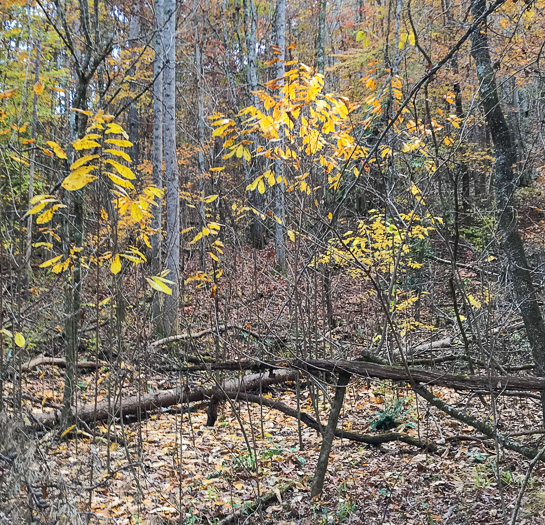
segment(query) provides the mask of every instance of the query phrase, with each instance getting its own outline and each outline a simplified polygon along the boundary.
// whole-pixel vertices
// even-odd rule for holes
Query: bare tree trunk
[[[133,144],[131,148],[131,156],[134,166],[138,166],[140,162],[140,142],[139,138],[140,120],[139,112],[136,104],[134,101],[129,107],[128,135],[130,140]],[[142,8],[139,0],[134,0],[132,4],[129,25],[129,46],[133,48],[140,46],[141,30],[141,25],[140,12]],[[131,97],[137,90],[137,83],[131,80],[130,85]],[[129,76],[134,77],[135,73],[134,65],[129,72]],[[137,55],[134,51],[132,55]]]
[[[536,365],[536,374],[541,377],[545,376],[545,325],[540,309],[521,237],[518,231],[517,218],[513,196],[517,186],[512,167],[516,161],[516,154],[511,134],[500,104],[488,42],[485,19],[482,30],[472,33],[472,55],[476,63],[481,101],[495,148],[496,166],[496,196],[499,213],[498,227],[508,267],[513,283],[515,295],[525,327],[529,342]],[[484,14],[487,8],[486,0],[472,0],[471,7],[473,18],[476,19]],[[545,416],[545,394],[542,393],[542,408]]]
[[[204,198],[205,171],[206,171],[204,154],[203,150],[205,142],[204,131],[204,111],[203,72],[203,64],[201,44],[199,38],[199,30],[198,23],[195,24],[195,62],[196,76],[197,108],[197,145],[198,149],[197,158],[197,183],[198,193],[201,198],[199,205],[199,213],[202,226],[206,226]],[[199,248],[200,266],[202,271],[205,271],[205,263],[206,237],[203,236],[200,242]]]
[[[281,159],[275,159],[275,173],[277,180],[277,184],[275,184],[275,214],[280,220],[282,224],[275,222],[275,246],[277,262],[281,269],[285,269],[286,265],[286,254],[284,234],[285,210],[285,202],[284,167]],[[276,0],[276,7],[275,28],[276,38],[276,57],[278,60],[276,70],[279,85],[283,85],[285,72],[285,42],[286,20],[286,0]],[[283,129],[279,129],[279,147],[283,148],[284,136]]]
[[[35,142],[37,134],[37,115],[38,95],[35,90],[33,99],[32,120],[31,139],[33,140],[32,147],[32,151],[30,156],[29,175],[28,193],[29,209],[33,208],[30,203],[34,195],[34,180],[35,168],[36,146]],[[32,251],[32,234],[33,216],[27,217],[27,225],[25,255],[25,267],[23,270],[23,289],[26,290],[30,279],[31,267],[30,263]],[[41,41],[39,39],[36,45],[36,54],[34,78],[35,86],[39,81],[39,76],[41,53]]]
[[[257,106],[257,96],[254,94],[258,89],[257,56],[257,15],[254,0],[243,0],[244,21],[246,42],[247,62],[247,66],[246,70],[248,95],[251,105]],[[259,216],[254,214],[252,220],[250,235],[250,240],[254,248],[259,249],[263,249],[265,242],[263,222]],[[261,213],[263,208],[263,199],[261,194],[256,190],[248,192],[248,198],[252,206]],[[253,159],[250,163],[244,161],[245,180],[248,184],[252,182],[255,175],[254,172],[258,165],[257,159]],[[258,136],[252,136],[250,140],[256,141]]]
[[[350,374],[345,371],[340,372],[335,395],[331,408],[327,426],[323,434],[322,444],[311,489],[311,498],[321,494],[327,469],[331,449],[344,399],[346,388],[350,379]]]
[[[319,7],[318,32],[316,47],[317,51],[316,66],[318,73],[323,75],[325,70],[325,49],[326,27],[326,20],[327,0],[320,0]]]
[[[165,157],[167,230],[166,235],[166,267],[169,271],[168,278],[175,283],[172,287],[172,294],[166,296],[163,317],[163,331],[166,336],[175,334],[178,329],[179,301],[179,285],[180,273],[179,266],[180,244],[180,214],[179,191],[179,180],[176,151],[176,111],[175,80],[176,0],[165,0],[165,27],[163,32],[165,36],[164,101],[164,139]]]
[[[163,84],[164,50],[163,34],[164,18],[164,0],[155,0],[155,45],[154,68],[153,107],[153,151],[152,155],[153,171],[153,184],[161,190],[163,186]],[[159,200],[157,205],[152,206],[151,210],[153,215],[151,225],[153,232],[151,236],[151,271],[154,276],[160,273],[162,264],[161,250],[162,204]],[[152,318],[157,322],[161,313],[160,297],[158,293],[154,291],[152,306]]]

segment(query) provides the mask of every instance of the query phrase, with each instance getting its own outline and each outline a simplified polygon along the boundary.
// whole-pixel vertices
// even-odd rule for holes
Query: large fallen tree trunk
[[[413,368],[404,368],[363,361],[331,360],[315,360],[271,361],[267,362],[247,360],[241,361],[210,363],[194,366],[182,367],[181,371],[187,372],[203,370],[273,370],[277,368],[287,368],[303,370],[313,374],[324,372],[337,373],[344,371],[359,377],[369,377],[399,381],[407,381],[414,384],[420,383],[428,385],[443,386],[459,390],[484,390],[488,392],[500,393],[506,391],[545,391],[545,379],[529,376],[501,376],[459,375]]]
[[[77,411],[73,410],[74,419],[88,424],[97,421],[104,421],[110,417],[139,416],[144,417],[149,412],[179,404],[206,400],[218,395],[218,390],[234,395],[240,392],[248,392],[263,387],[297,379],[298,372],[294,370],[279,370],[273,375],[260,373],[251,375],[225,382],[220,389],[216,387],[208,389],[202,389],[192,390],[179,388],[153,393],[130,396],[116,403],[106,400],[102,401],[96,405],[93,403],[78,407]],[[51,427],[57,425],[60,420],[60,410],[32,416],[38,426]]]

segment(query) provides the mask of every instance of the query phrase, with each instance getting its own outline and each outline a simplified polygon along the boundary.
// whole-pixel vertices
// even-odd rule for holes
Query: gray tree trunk
[[[197,160],[197,185],[198,193],[201,198],[199,205],[199,209],[200,221],[205,228],[206,224],[204,198],[205,197],[204,188],[205,180],[204,179],[206,168],[203,148],[205,143],[204,130],[204,102],[203,79],[203,70],[202,51],[199,36],[199,28],[197,23],[195,26],[195,57],[196,81],[197,103],[197,145],[198,149]],[[205,272],[205,263],[206,237],[203,236],[199,245],[199,253],[201,270]]]
[[[128,132],[129,138],[133,145],[130,152],[134,167],[140,163],[140,142],[139,138],[140,120],[139,112],[136,104],[134,101],[129,107],[129,119]],[[141,6],[139,0],[134,0],[131,7],[131,17],[129,23],[129,46],[133,48],[140,46],[141,32],[141,20],[140,16]],[[133,94],[138,90],[137,83],[132,80],[130,81],[131,91]],[[128,72],[131,77],[136,73],[134,67]],[[136,58],[136,53],[133,53],[132,59]]]
[[[179,180],[176,151],[176,107],[175,84],[176,0],[165,0],[165,28],[163,32],[165,44],[164,93],[164,139],[165,161],[166,191],[166,262],[165,267],[169,270],[168,279],[175,283],[172,287],[172,295],[166,295],[163,316],[163,331],[166,336],[174,335],[178,329],[179,301],[179,285],[180,271],[179,266],[180,244],[180,219]]]
[[[545,377],[545,325],[539,305],[522,241],[518,229],[517,216],[513,198],[517,185],[513,170],[516,159],[516,153],[511,134],[501,107],[486,32],[486,18],[482,30],[472,33],[472,55],[476,64],[481,101],[495,149],[496,165],[496,195],[498,210],[498,228],[516,298],[536,365],[536,374]],[[486,0],[472,0],[471,7],[473,18],[476,19],[485,13],[487,6]],[[542,410],[545,405],[545,395],[542,393]]]
[[[281,159],[275,159],[275,173],[277,180],[275,186],[275,213],[282,223],[282,225],[275,221],[275,247],[278,266],[284,270],[286,266],[286,251],[284,235],[285,206],[284,167]],[[276,57],[278,61],[276,65],[276,75],[278,79],[283,79],[285,72],[285,42],[286,20],[286,0],[277,0],[276,5],[275,28],[277,52]],[[284,134],[282,129],[279,129],[279,137],[278,146],[283,149],[283,142]],[[279,85],[283,85],[284,80],[279,80]],[[277,181],[280,176],[281,182]]]
[[[34,142],[32,144],[32,151],[30,156],[28,194],[29,209],[32,207],[30,203],[34,195],[34,184],[36,148],[37,125],[38,121],[37,116],[38,94],[34,91],[32,114],[32,119],[31,138]],[[32,236],[33,216],[28,216],[26,225],[27,229],[26,235],[25,260],[25,267],[23,271],[23,289],[26,290],[30,279],[31,267],[30,263],[32,251]],[[39,76],[41,53],[41,41],[38,40],[36,46],[36,55],[34,77],[35,85],[39,80]]]
[[[256,106],[258,101],[257,96],[253,94],[258,88],[257,55],[257,15],[254,0],[243,0],[243,10],[246,42],[247,64],[246,72],[248,96],[251,105]],[[254,248],[258,249],[262,249],[265,243],[264,230],[264,226],[260,217],[254,214],[252,220],[250,235],[250,240]],[[251,162],[244,161],[244,174],[247,184],[251,183],[255,178],[257,169],[259,165],[258,160],[254,158]],[[263,196],[256,190],[248,192],[248,198],[251,205],[261,213],[263,209]],[[249,139],[254,141],[256,146],[257,135],[252,135]]]
[[[323,75],[325,70],[325,50],[326,28],[326,20],[327,0],[320,0],[319,7],[318,29],[318,33],[316,46],[317,52],[316,64],[317,72]]]
[[[154,70],[153,103],[153,150],[152,154],[153,174],[153,184],[161,190],[163,186],[163,79],[164,57],[164,43],[162,38],[164,26],[164,0],[155,0],[155,41]],[[151,243],[151,271],[153,276],[160,273],[162,265],[161,248],[162,208],[162,204],[160,200],[151,210],[153,217],[151,223],[153,232],[150,239]],[[159,319],[161,308],[161,298],[159,292],[154,292],[152,306],[152,316],[156,323]]]

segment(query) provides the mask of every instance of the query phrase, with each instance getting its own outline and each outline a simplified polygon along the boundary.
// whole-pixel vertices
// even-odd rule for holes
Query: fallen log
[[[39,366],[44,366],[48,365],[53,366],[57,366],[61,368],[66,368],[66,360],[62,358],[57,358],[45,356],[44,354],[41,354],[22,365],[20,369],[24,372],[27,372]],[[77,368],[88,369],[95,369],[107,366],[111,366],[107,362],[81,361],[77,363]]]
[[[158,347],[173,342],[180,341],[184,341],[201,338],[207,335],[224,332],[230,329],[246,332],[247,333],[256,339],[262,339],[261,335],[247,328],[233,324],[228,325],[221,325],[216,328],[211,328],[192,333],[185,333],[176,335],[161,339],[151,343],[150,347]]]
[[[193,366],[181,367],[180,371],[187,372],[207,370],[273,370],[277,368],[288,368],[301,370],[314,374],[323,372],[338,373],[344,371],[353,375],[366,378],[370,377],[400,381],[407,381],[413,384],[422,383],[422,384],[442,386],[459,390],[484,390],[488,392],[501,393],[505,391],[545,391],[545,379],[532,376],[517,376],[511,375],[497,376],[450,374],[444,372],[392,366],[359,360],[355,361],[339,360],[300,360],[296,359],[289,361],[285,360],[267,361],[250,360],[209,363]]]
[[[183,403],[202,401],[218,394],[219,389],[234,395],[240,392],[244,392],[254,390],[258,388],[289,381],[296,380],[298,372],[294,370],[278,370],[274,375],[254,374],[225,382],[221,389],[216,388],[191,390],[179,388],[147,394],[134,395],[118,401],[105,400],[95,404],[91,403],[72,410],[74,420],[89,424],[94,422],[107,420],[109,416],[114,417],[139,416],[144,417],[149,412]],[[40,427],[52,427],[58,424],[60,420],[60,410],[33,415],[36,425]]]

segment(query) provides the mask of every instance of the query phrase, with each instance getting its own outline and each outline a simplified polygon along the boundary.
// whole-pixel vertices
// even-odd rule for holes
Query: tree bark
[[[324,75],[325,67],[325,50],[326,28],[326,20],[327,0],[320,0],[319,5],[318,33],[316,47],[317,51],[316,64],[316,68],[318,73]]]
[[[166,189],[166,212],[167,216],[166,233],[166,267],[169,271],[167,278],[175,283],[171,286],[172,294],[165,297],[163,320],[163,333],[167,336],[175,334],[178,330],[179,302],[179,289],[180,271],[179,266],[180,244],[180,219],[179,180],[176,150],[176,107],[175,74],[176,70],[175,57],[176,31],[176,0],[165,0],[164,6],[165,12],[165,57],[164,80],[164,134]]]
[[[120,400],[116,399],[110,401],[106,399],[96,404],[92,403],[79,407],[77,413],[77,419],[82,422],[89,423],[107,420],[110,416],[117,417],[140,415],[144,417],[146,413],[151,412],[177,404],[200,401],[225,393],[231,394],[259,389],[259,385],[266,386],[291,381],[296,379],[298,372],[284,370],[276,372],[274,376],[261,373],[249,375],[242,378],[225,382],[220,390],[216,387],[209,389],[199,389],[192,391],[179,388],[147,394],[139,394]],[[37,414],[33,417],[38,425],[49,427],[55,426],[59,420],[59,415],[56,411],[41,414]],[[75,410],[72,415],[76,417]]]
[[[256,95],[254,94],[258,89],[257,54],[257,15],[254,0],[243,0],[244,21],[246,41],[247,64],[246,71],[248,97],[251,105],[257,106],[258,100]],[[260,216],[253,214],[250,232],[250,240],[253,247],[257,249],[262,249],[265,244],[264,226]],[[254,180],[256,168],[260,165],[256,157],[249,162],[244,160],[245,181],[248,185]],[[263,199],[261,194],[256,190],[252,191],[248,191],[248,198],[251,205],[262,214],[263,206]],[[257,135],[251,135],[249,139],[253,141],[257,148]]]
[[[278,266],[282,269],[286,269],[286,251],[284,235],[285,219],[285,202],[284,167],[281,159],[275,159],[275,173],[277,180],[275,187],[275,214],[280,219],[281,224],[275,221],[275,246],[277,262]],[[276,56],[277,60],[276,69],[276,74],[279,86],[283,86],[285,73],[285,55],[286,7],[286,0],[276,0],[276,7],[275,25],[276,43]],[[280,127],[278,131],[279,137],[278,144],[281,149],[283,147],[284,137],[283,129]]]
[[[34,142],[32,144],[32,151],[30,157],[29,173],[28,194],[29,210],[32,208],[31,201],[34,195],[34,182],[36,150],[37,122],[38,123],[37,111],[38,101],[38,94],[34,92],[33,100],[31,138]],[[28,215],[26,227],[27,227],[26,238],[25,257],[23,275],[23,289],[27,290],[30,277],[31,267],[33,217]],[[39,82],[39,77],[41,53],[41,40],[38,40],[36,46],[36,55],[34,77],[35,84]]]
[[[331,408],[327,425],[323,435],[322,444],[317,464],[311,489],[311,499],[322,493],[322,491],[328,464],[330,452],[337,427],[340,414],[342,408],[347,386],[350,379],[350,374],[343,371],[341,371],[338,379],[335,396]]]
[[[496,197],[499,214],[498,219],[498,227],[509,273],[512,279],[517,305],[520,310],[536,367],[536,374],[542,377],[545,375],[545,324],[542,316],[522,240],[518,230],[517,217],[514,201],[514,193],[517,187],[517,182],[514,175],[513,166],[516,161],[516,153],[511,134],[501,107],[486,32],[486,17],[480,30],[474,31],[471,37],[472,43],[471,51],[476,64],[480,95],[489,130],[494,144],[496,161]],[[472,0],[471,5],[473,19],[480,17],[487,11],[487,0]],[[542,408],[545,420],[545,393],[542,393]]]
[[[164,58],[164,43],[162,35],[164,28],[164,0],[155,0],[155,41],[154,70],[153,103],[153,150],[152,154],[153,174],[153,183],[158,189],[163,189],[163,80]],[[152,216],[151,227],[153,232],[150,237],[151,245],[151,275],[159,275],[162,266],[161,247],[162,211],[162,201],[157,199],[157,204],[151,207]],[[161,313],[160,296],[159,292],[154,292],[152,302],[152,315],[156,330],[160,331],[157,325]]]

